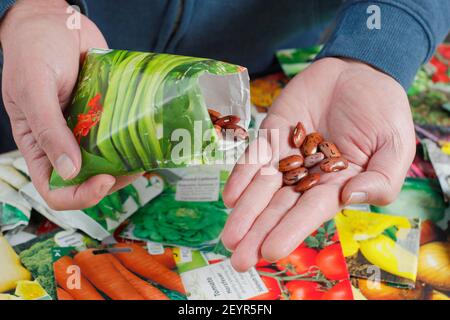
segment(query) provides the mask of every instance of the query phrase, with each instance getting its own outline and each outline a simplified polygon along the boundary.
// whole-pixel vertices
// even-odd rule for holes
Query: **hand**
[[[247,156],[258,152],[255,144],[259,143],[259,164],[237,164],[225,188],[224,199],[227,206],[234,208],[224,229],[222,240],[225,246],[233,251],[232,264],[238,271],[244,271],[256,264],[260,257],[272,262],[286,256],[298,246],[304,239],[324,222],[332,218],[344,205],[362,203],[386,205],[396,198],[415,153],[415,134],[407,96],[401,86],[389,76],[369,66],[359,62],[334,58],[324,58],[314,63],[306,70],[291,81],[271,108],[261,128],[279,129],[279,141],[273,137],[266,140],[261,138],[247,148]],[[293,187],[282,187],[282,174],[275,169],[272,175],[262,174],[261,169],[267,170],[269,166],[277,168],[278,160],[292,154],[299,154],[298,150],[289,145],[289,133],[299,120],[303,123],[308,133],[315,131],[322,133],[326,139],[335,143],[345,158],[349,160],[349,168],[340,172],[322,175],[320,184],[301,195],[293,191]]]
[[[93,177],[81,185],[49,191],[49,177],[53,166],[64,179],[71,179],[78,174],[81,164],[81,153],[78,145],[62,114],[62,109],[70,103],[72,91],[76,83],[81,57],[90,47],[107,48],[106,41],[95,25],[85,17],[81,16],[81,30],[72,30],[65,26],[70,14],[66,13],[68,5],[64,0],[19,0],[8,12],[0,27],[0,38],[4,55],[3,80],[3,100],[11,121],[14,138],[27,163],[31,177],[38,191],[52,208],[59,210],[84,208],[94,205],[108,193],[130,182],[130,177],[118,179],[108,175],[100,175]]]

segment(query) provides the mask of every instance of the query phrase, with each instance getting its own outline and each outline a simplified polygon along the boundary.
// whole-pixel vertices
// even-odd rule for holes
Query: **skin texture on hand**
[[[57,210],[86,208],[94,205],[107,194],[131,182],[134,177],[129,177],[117,179],[108,175],[99,175],[91,178],[81,185],[54,190],[49,190],[49,178],[53,166],[64,179],[74,178],[81,168],[81,155],[79,147],[63,116],[62,110],[70,103],[72,91],[76,83],[80,65],[83,56],[89,48],[107,48],[106,41],[96,26],[85,17],[81,15],[81,29],[69,29],[66,23],[70,15],[67,11],[68,4],[61,0],[19,0],[8,12],[0,24],[0,39],[4,56],[2,92],[4,104],[11,121],[14,138],[27,163],[33,183],[49,206]]]
[[[363,63],[335,58],[324,58],[314,63],[306,70],[292,80],[272,106],[261,128],[279,129],[279,140],[271,138],[254,142],[247,150],[247,155],[257,152],[256,144],[260,145],[258,153],[268,155],[260,158],[259,164],[237,164],[225,188],[223,197],[227,206],[234,208],[227,222],[222,238],[224,245],[233,252],[232,263],[237,270],[244,271],[256,264],[261,257],[269,261],[275,261],[288,255],[311,233],[324,222],[332,218],[345,204],[366,203],[385,205],[393,201],[400,190],[408,169],[413,160],[415,152],[415,134],[409,105],[405,91],[397,82],[387,75]],[[282,187],[282,174],[277,171],[278,160],[300,152],[289,145],[289,134],[299,120],[303,123],[308,133],[318,131],[328,140],[335,143],[345,158],[349,160],[349,169],[340,172],[323,174],[319,184],[301,195],[293,191],[293,187]],[[272,175],[262,174],[261,169],[267,169],[274,166]]]

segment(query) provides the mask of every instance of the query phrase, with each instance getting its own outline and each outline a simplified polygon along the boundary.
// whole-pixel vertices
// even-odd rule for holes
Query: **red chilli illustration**
[[[85,114],[79,114],[77,118],[78,120],[73,130],[73,132],[76,138],[78,143],[80,144],[81,138],[87,136],[91,128],[97,125],[100,120],[103,109],[103,107],[100,102],[101,98],[101,94],[98,94],[92,98],[88,103],[88,112]]]

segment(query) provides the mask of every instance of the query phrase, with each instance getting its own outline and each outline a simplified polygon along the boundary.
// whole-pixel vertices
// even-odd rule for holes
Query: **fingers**
[[[253,180],[245,190],[240,198],[232,212],[229,216],[223,231],[222,240],[225,247],[230,250],[234,250],[240,241],[250,229],[254,221],[269,203],[273,196],[282,185],[282,175],[278,172],[272,175],[266,175],[259,171]]]
[[[296,205],[289,210],[281,221],[269,234],[264,241],[261,247],[261,251],[262,257],[268,261],[276,261],[290,254],[308,236],[323,223],[333,217],[340,209],[340,201],[339,197],[340,191],[340,183],[334,184],[328,183],[314,187],[303,194]]]
[[[115,192],[119,190],[132,183],[133,181],[142,176],[142,173],[138,173],[133,175],[127,176],[116,177],[116,182],[114,186],[109,190],[108,194],[114,193]]]
[[[38,145],[44,152],[59,175],[65,180],[73,178],[78,174],[81,164],[81,155],[79,147],[72,132],[68,127],[62,113],[58,98],[57,88],[55,83],[50,75],[43,76],[39,75],[27,86],[20,98],[15,102],[24,114],[33,136]],[[50,72],[46,68],[44,72]]]
[[[271,149],[268,142],[265,138],[261,137],[251,143],[244,154],[240,158],[238,162],[235,166],[225,186],[223,194],[223,199],[226,206],[230,208],[234,207],[237,201],[242,193],[253,179],[255,175],[261,168],[263,166],[270,162],[271,158]]]
[[[21,134],[17,142],[20,150],[26,160],[30,175],[34,185],[43,198],[52,209],[59,210],[73,210],[90,207],[96,204],[105,196],[106,196],[117,180],[113,177],[108,175],[99,175],[91,178],[79,186],[68,187],[54,190],[50,190],[49,185],[49,177],[52,170],[52,166],[46,155],[37,144],[32,134],[27,130],[24,131],[28,133]],[[26,123],[20,121],[14,123],[13,129],[16,135],[24,129],[19,127],[22,125],[26,126]]]
[[[276,193],[270,203],[256,220],[251,229],[245,236],[239,244],[233,253],[231,260],[232,265],[237,271],[242,272],[247,270],[258,262],[260,249],[261,245],[269,232],[274,228],[289,209],[295,204],[299,197],[298,193],[294,191],[292,187],[284,187]]]
[[[413,161],[414,153],[413,148],[409,147],[405,144],[401,151],[396,150],[394,142],[390,142],[375,153],[370,160],[368,165],[366,171],[357,175],[348,182],[343,189],[342,194],[342,202],[347,205],[354,204],[368,203],[381,206],[386,205],[394,201],[400,191],[408,169]]]

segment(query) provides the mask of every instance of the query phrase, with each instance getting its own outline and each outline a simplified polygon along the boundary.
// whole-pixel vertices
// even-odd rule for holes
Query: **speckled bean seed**
[[[319,144],[323,141],[323,136],[319,133],[315,132],[306,136],[306,137],[302,146],[301,147],[301,151],[305,157],[317,153]]]
[[[310,168],[321,162],[325,157],[323,153],[322,152],[318,152],[314,154],[306,157],[304,160],[304,165],[306,168]]]
[[[302,123],[300,122],[298,122],[292,133],[292,138],[291,138],[293,146],[297,148],[299,148],[303,143],[306,137],[306,131]]]
[[[320,165],[321,170],[328,173],[333,172],[337,172],[346,169],[348,166],[348,162],[345,158],[341,157],[337,157],[339,158],[328,158],[322,161]]]
[[[208,112],[212,122],[214,123],[216,121],[223,116],[222,115],[221,113],[217,111],[212,109],[208,109]]]
[[[220,118],[215,121],[214,124],[224,127],[226,125],[234,124],[238,124],[241,119],[240,118],[240,117],[233,115],[229,115]]]
[[[341,157],[341,153],[340,152],[334,143],[328,141],[324,141],[320,143],[319,146],[320,151],[324,154],[326,158],[334,158]]]
[[[279,161],[279,171],[284,172],[290,171],[291,170],[296,169],[302,166],[304,161],[303,157],[300,155],[292,155]]]
[[[225,125],[221,127],[226,130],[226,134],[228,138],[229,134],[229,132],[231,132],[231,136],[238,140],[244,140],[248,139],[248,132],[242,127],[236,124],[225,124]],[[217,126],[217,123],[214,125]]]
[[[296,192],[303,192],[310,189],[314,186],[319,183],[320,179],[320,173],[311,173],[302,179],[296,184],[295,189]]]
[[[299,167],[299,168],[294,169],[284,173],[283,176],[283,181],[285,185],[293,185],[303,178],[307,175],[308,175],[308,171],[307,169],[303,167]]]

